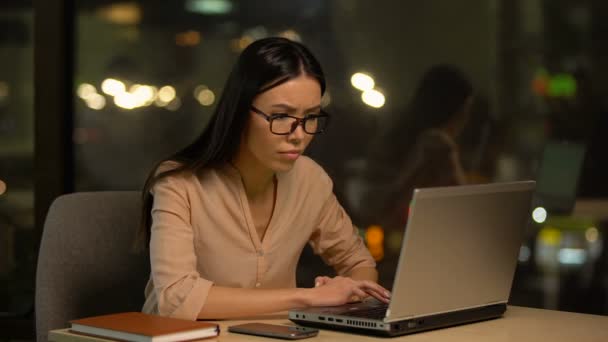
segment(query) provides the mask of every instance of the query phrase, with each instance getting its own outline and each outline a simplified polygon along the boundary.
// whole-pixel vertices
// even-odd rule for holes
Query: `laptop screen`
[[[577,194],[577,186],[581,170],[585,152],[585,145],[577,143],[571,143],[549,142],[545,146],[541,160],[539,170],[537,177],[536,204],[545,207],[548,211],[564,213],[572,210]]]

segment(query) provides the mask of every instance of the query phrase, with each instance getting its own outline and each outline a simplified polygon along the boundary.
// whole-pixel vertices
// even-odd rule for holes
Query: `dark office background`
[[[392,141],[383,141],[383,132],[405,114],[417,82],[425,70],[438,62],[456,65],[472,80],[475,95],[470,119],[459,141],[461,161],[468,180],[474,183],[535,179],[540,183],[526,239],[521,249],[510,303],[518,305],[608,315],[608,263],[605,249],[608,196],[606,158],[602,150],[608,130],[608,2],[601,0],[469,0],[459,1],[243,0],[113,1],[109,0],[53,1],[4,0],[0,4],[0,177],[7,185],[7,192],[0,196],[0,340],[33,340],[34,284],[38,245],[47,208],[54,197],[72,191],[139,190],[153,163],[191,141],[206,125],[231,66],[242,49],[257,38],[279,35],[303,42],[315,53],[324,67],[329,87],[323,104],[333,116],[331,129],[313,143],[308,154],[322,164],[335,181],[335,192],[360,229],[378,263],[382,283],[389,288],[404,228],[373,221],[383,213],[362,215],[371,199],[362,195],[370,186],[364,175],[370,167],[391,168],[395,165],[370,165],[370,145],[399,149]],[[314,275],[329,271],[306,249],[298,273],[298,284],[307,286]],[[363,95],[350,78],[360,72],[374,79],[374,87]]]

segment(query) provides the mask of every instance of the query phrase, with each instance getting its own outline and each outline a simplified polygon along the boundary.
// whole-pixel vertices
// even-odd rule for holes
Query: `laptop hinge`
[[[415,317],[412,315],[401,317],[395,320],[396,319],[389,320],[388,317],[390,317],[390,309],[387,309],[385,316],[383,319],[383,322],[386,323],[390,323],[396,321],[397,321],[405,320],[410,319]]]
[[[463,310],[479,308],[499,304],[506,304],[506,301],[493,301],[480,305],[465,307],[458,309],[454,310],[450,310],[427,313],[419,315],[414,315],[404,316],[396,318],[390,318],[389,320],[390,314],[390,310],[387,310],[386,316],[383,320],[384,323],[389,323],[404,320],[427,316],[447,313],[459,311]]]
[[[506,302],[502,300],[500,300],[498,301],[487,302],[484,306],[499,304],[503,304]]]

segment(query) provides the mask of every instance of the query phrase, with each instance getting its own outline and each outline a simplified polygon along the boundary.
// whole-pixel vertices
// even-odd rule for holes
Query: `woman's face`
[[[242,151],[261,166],[274,172],[282,172],[290,170],[312,140],[313,136],[305,132],[301,124],[291,133],[287,135],[278,135],[271,133],[270,124],[262,115],[250,110],[248,123],[244,131]],[[258,95],[252,103],[253,107],[270,116],[281,114],[287,114],[291,116],[302,118],[309,114],[316,114],[320,113],[321,89],[317,80],[309,76],[303,74],[295,78],[287,81]]]
[[[474,100],[472,95],[469,95],[465,100],[461,110],[453,119],[454,123],[456,136],[460,135],[464,129],[470,118],[473,101]]]

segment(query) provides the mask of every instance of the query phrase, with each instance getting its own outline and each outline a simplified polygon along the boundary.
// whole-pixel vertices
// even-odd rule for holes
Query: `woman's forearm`
[[[276,289],[254,289],[232,288],[217,286],[212,286],[208,294],[206,301],[197,318],[206,319],[217,319],[241,317],[283,311],[298,307],[321,306],[332,306],[346,304],[353,296],[364,297],[370,295],[381,301],[388,303],[390,294],[387,290],[376,283],[372,278],[377,278],[377,272],[371,267],[352,272],[354,276],[362,278],[361,280],[340,276],[330,279],[325,283],[314,288]]]
[[[288,289],[256,289],[234,288],[216,286],[212,286],[210,290],[206,301],[201,311],[197,317],[201,319],[217,319],[241,317],[275,312],[284,311],[292,308],[301,307],[309,306],[308,293],[309,289],[298,288]]]

